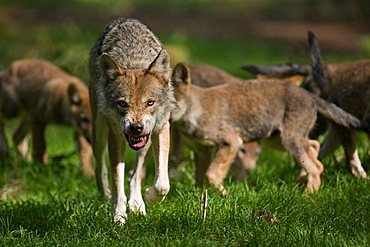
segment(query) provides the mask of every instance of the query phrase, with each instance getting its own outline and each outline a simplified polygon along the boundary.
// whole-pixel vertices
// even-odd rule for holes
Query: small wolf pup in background
[[[278,80],[242,80],[238,83],[236,82],[208,88],[202,88],[192,85],[190,71],[186,65],[181,63],[175,66],[172,76],[177,107],[172,116],[172,120],[180,125],[185,134],[201,143],[217,146],[217,151],[205,174],[208,183],[216,188],[223,194],[228,193],[223,185],[223,181],[236,154],[243,142],[247,142],[264,139],[278,138],[281,144],[303,168],[307,174],[307,189],[312,192],[319,189],[321,182],[320,176],[323,171],[323,166],[317,158],[320,146],[317,141],[308,139],[309,133],[315,123],[316,116],[318,112],[331,121],[350,128],[363,128],[360,121],[356,118],[337,107],[312,94],[288,81]],[[195,106],[197,111],[192,110]]]
[[[13,140],[19,152],[24,156],[28,153],[28,142],[27,135],[31,132],[32,146],[32,156],[35,161],[46,163],[47,159],[46,150],[45,131],[47,124],[62,124],[74,127],[75,137],[80,154],[81,164],[82,170],[86,176],[94,176],[94,170],[91,163],[92,151],[91,147],[89,143],[91,138],[91,113],[88,89],[86,85],[78,78],[70,75],[48,61],[36,59],[16,60],[0,73],[0,96],[2,100],[0,114],[0,125],[1,129],[0,134],[2,156],[7,156],[9,150],[4,129],[4,120],[21,116],[21,122],[13,135]]]
[[[142,152],[146,153],[152,142],[155,157],[156,173],[153,186],[146,190],[146,202],[151,203],[163,200],[170,188],[168,173],[168,160],[170,131],[169,126],[170,111],[174,108],[175,104],[172,86],[170,82],[171,72],[169,55],[158,39],[145,25],[134,19],[119,18],[114,20],[106,26],[91,51],[89,65],[91,79],[90,84],[90,95],[93,119],[92,143],[94,156],[96,160],[96,175],[98,187],[105,197],[110,197],[111,193],[109,187],[107,169],[105,165],[104,156],[107,143],[111,169],[113,218],[115,222],[124,223],[127,216],[126,210],[127,200],[124,190],[125,147],[126,141],[130,148],[138,151],[137,156],[139,160]],[[131,191],[128,204],[131,211],[145,214],[145,205],[140,191]],[[136,175],[140,173],[142,163],[137,162],[138,166],[130,182],[141,181]]]
[[[303,87],[324,99],[335,104],[346,111],[352,114],[365,123],[370,124],[370,60],[366,59],[362,60],[358,60],[322,65],[319,43],[314,33],[308,32],[308,41],[312,65],[287,64],[283,65],[271,65],[267,66],[259,65],[245,65],[242,68],[254,74],[259,74],[276,77],[291,76],[304,76]],[[320,150],[319,159],[323,158],[338,148],[339,144],[343,146],[345,153],[347,166],[353,175],[360,178],[368,178],[359,158],[356,146],[356,139],[354,130],[331,123]],[[317,136],[325,131],[328,124],[326,121],[319,121],[311,136]],[[370,133],[368,135],[370,139]]]
[[[173,137],[172,144],[172,150],[171,159],[177,162],[183,160],[183,142],[194,150],[195,173],[196,185],[202,185],[203,183],[204,172],[212,158],[212,154],[214,151],[214,147],[203,146],[182,134],[175,122],[171,125]],[[239,82],[239,80],[230,74],[220,69],[206,64],[189,64],[188,67],[190,71],[191,80],[194,85],[201,87],[206,88],[229,83]],[[250,142],[242,145],[234,160],[231,172],[233,177],[237,179],[243,179],[254,170],[261,150],[261,145],[257,142]],[[193,107],[194,112],[198,111],[197,107]],[[172,166],[169,167],[173,170]]]

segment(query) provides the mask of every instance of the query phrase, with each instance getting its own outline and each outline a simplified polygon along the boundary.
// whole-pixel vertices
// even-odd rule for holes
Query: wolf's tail
[[[318,96],[313,94],[310,95],[314,98],[314,99],[318,108],[319,113],[329,120],[339,125],[349,128],[357,130],[361,130],[366,132],[370,132],[370,127],[368,123],[364,122],[362,122],[357,118],[351,114],[345,111],[334,104],[328,102],[324,100]]]
[[[306,76],[311,73],[311,67],[308,65],[302,65],[290,63],[286,63],[288,64],[266,65],[253,65],[249,64],[241,66],[241,69],[253,74],[259,74],[277,77],[284,77],[288,76],[299,75]]]

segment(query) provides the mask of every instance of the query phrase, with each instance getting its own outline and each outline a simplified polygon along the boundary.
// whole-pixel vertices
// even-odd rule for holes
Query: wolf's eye
[[[118,99],[117,104],[120,108],[127,108],[128,106],[127,102],[124,100],[119,100]]]
[[[154,100],[148,100],[147,102],[147,106],[153,106],[155,102]]]

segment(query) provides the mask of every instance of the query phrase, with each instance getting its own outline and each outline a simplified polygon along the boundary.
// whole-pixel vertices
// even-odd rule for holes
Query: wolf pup
[[[153,145],[156,167],[156,173],[153,186],[146,190],[146,202],[151,203],[163,200],[170,188],[168,175],[169,131],[169,123],[170,111],[175,107],[175,101],[172,86],[170,82],[171,77],[170,60],[169,55],[158,39],[145,25],[134,19],[118,18],[107,25],[91,50],[89,63],[90,75],[90,92],[93,120],[92,144],[94,156],[96,160],[96,175],[98,187],[105,197],[109,198],[111,194],[108,184],[108,177],[104,154],[107,144],[111,169],[113,218],[115,222],[124,223],[127,216],[126,210],[127,200],[124,190],[125,148],[126,141],[131,149],[137,150],[138,160],[149,147],[150,141]],[[131,191],[128,204],[131,211],[145,214],[145,205],[140,191]],[[132,181],[139,180],[134,173]],[[143,163],[137,162],[138,166]],[[140,166],[136,170],[140,170]]]
[[[9,150],[4,129],[4,120],[21,116],[21,122],[13,135],[13,140],[19,152],[25,156],[28,151],[27,135],[31,132],[33,149],[32,156],[35,161],[46,163],[47,161],[45,135],[45,129],[48,124],[53,123],[66,125],[74,127],[75,137],[80,154],[82,170],[86,176],[94,176],[94,170],[91,163],[92,151],[89,142],[91,138],[91,114],[88,89],[86,85],[79,79],[70,75],[51,63],[44,60],[28,59],[24,60],[17,60],[10,64],[8,68],[2,71],[0,75],[0,94],[2,99],[0,113],[0,125],[1,129],[0,134],[2,156],[7,156]]]
[[[206,146],[207,147],[202,147],[197,143],[192,141],[192,139],[181,135],[181,134],[175,124],[172,125],[173,142],[172,153],[173,164],[183,159],[183,144],[184,142],[194,150],[195,168],[196,168],[195,177],[197,185],[202,185],[203,183],[204,169],[207,169],[209,161],[207,162],[212,155],[214,148]],[[239,80],[224,71],[209,65],[203,64],[189,64],[188,67],[191,73],[191,80],[194,85],[206,88],[228,83],[239,82]],[[237,179],[242,179],[254,170],[261,150],[261,148],[258,142],[251,142],[249,143],[245,143],[238,152],[232,166],[232,176]],[[174,170],[173,166],[170,166],[170,175]],[[197,109],[193,108],[196,112]]]
[[[352,114],[365,123],[370,124],[370,60],[361,60],[327,64],[324,68],[321,62],[321,57],[319,44],[313,32],[309,32],[308,37],[312,66],[308,65],[291,64],[263,66],[246,65],[241,68],[255,74],[260,74],[268,76],[282,77],[290,75],[305,76],[302,86],[308,90],[318,95],[324,99],[337,105],[346,111]],[[335,124],[330,124],[328,133],[326,134],[319,156],[320,160],[336,149],[341,144],[345,151],[347,167],[355,177],[363,178],[367,178],[367,175],[358,156],[354,131]],[[327,127],[325,122],[320,121],[311,136],[317,136],[324,133],[325,128],[320,128],[324,126]]]
[[[182,132],[204,144],[217,145],[217,151],[205,174],[209,184],[215,187],[223,194],[227,193],[223,185],[223,181],[234,158],[243,143],[273,137],[278,138],[283,147],[288,151],[307,173],[307,188],[310,192],[318,190],[321,182],[320,175],[323,171],[323,166],[317,158],[320,146],[317,141],[308,139],[308,135],[315,122],[316,116],[318,112],[330,120],[350,128],[359,128],[363,127],[358,119],[331,104],[288,81],[278,80],[242,80],[238,83],[231,83],[209,88],[202,88],[192,85],[190,71],[186,65],[179,63],[174,69],[172,78],[175,89],[175,97],[177,101],[177,107],[172,115],[172,119],[182,126]],[[193,107],[197,107],[198,111],[193,111]]]

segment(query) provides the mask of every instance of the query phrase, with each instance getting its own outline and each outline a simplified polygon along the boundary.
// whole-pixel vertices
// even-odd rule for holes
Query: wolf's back
[[[91,54],[92,59],[99,57],[102,53],[106,53],[110,56],[121,66],[128,69],[147,69],[159,54],[162,49],[162,45],[157,37],[142,23],[134,19],[119,18],[114,20],[106,26],[92,50]]]

